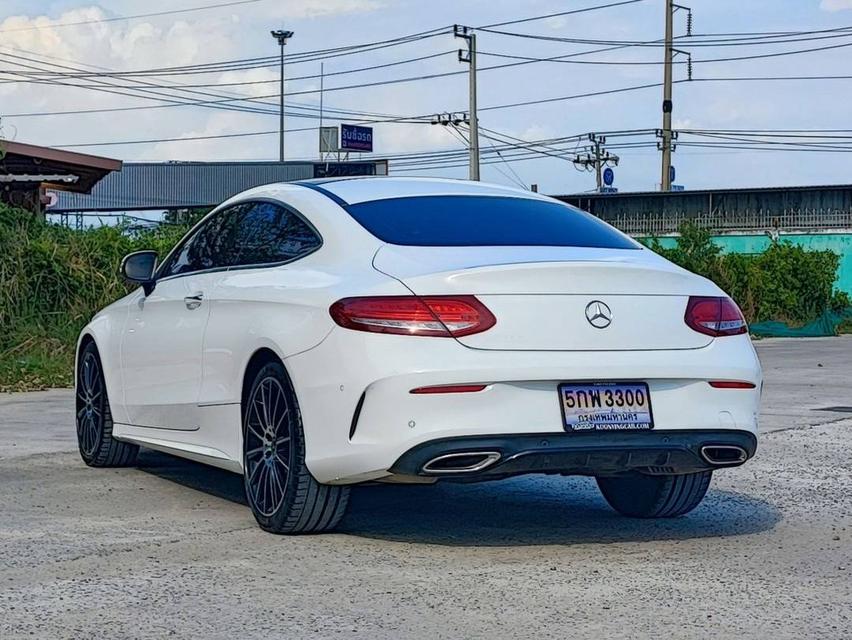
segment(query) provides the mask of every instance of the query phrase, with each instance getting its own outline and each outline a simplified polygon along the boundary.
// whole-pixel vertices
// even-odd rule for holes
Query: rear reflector
[[[379,297],[347,298],[334,303],[330,309],[330,315],[337,324],[348,329],[391,334],[439,337],[459,337],[481,332],[493,327],[496,320],[489,310],[473,296],[381,296]]]
[[[716,337],[737,335],[747,333],[748,329],[746,321],[742,313],[735,303],[728,297],[693,297],[689,298],[685,315],[685,321],[688,326],[699,333]]]
[[[743,381],[709,381],[710,386],[719,389],[753,389],[757,387],[754,383]]]
[[[482,384],[480,385],[454,385],[434,386],[422,387],[413,389],[409,392],[412,394],[435,394],[458,393],[465,393],[478,392],[484,390],[487,385]]]

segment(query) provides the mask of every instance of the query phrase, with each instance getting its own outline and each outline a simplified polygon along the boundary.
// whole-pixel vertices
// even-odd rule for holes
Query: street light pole
[[[284,47],[288,39],[294,35],[294,31],[274,30],[270,33],[277,41],[280,46],[280,103],[279,126],[279,161],[284,162],[284,129],[285,119],[284,76]]]

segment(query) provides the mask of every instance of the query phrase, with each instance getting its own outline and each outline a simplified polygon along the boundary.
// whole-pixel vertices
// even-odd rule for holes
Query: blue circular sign
[[[614,172],[612,168],[608,167],[604,169],[603,176],[603,181],[606,186],[611,186],[614,182]]]
[[[675,182],[676,178],[676,170],[674,165],[670,165],[669,170],[669,180],[671,183]]]

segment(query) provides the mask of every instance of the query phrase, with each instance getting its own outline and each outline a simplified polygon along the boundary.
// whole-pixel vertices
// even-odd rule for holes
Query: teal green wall
[[[837,288],[852,294],[852,233],[820,234],[804,234],[781,234],[780,239],[809,250],[829,250],[833,251],[841,256],[837,282]],[[763,234],[756,235],[732,235],[714,236],[712,240],[726,252],[743,253],[761,253],[768,247],[771,241],[769,237]],[[661,244],[668,249],[676,244],[676,238],[672,237],[659,238]]]

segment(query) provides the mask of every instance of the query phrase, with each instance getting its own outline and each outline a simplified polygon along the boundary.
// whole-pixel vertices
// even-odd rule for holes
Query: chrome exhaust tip
[[[446,454],[435,457],[422,466],[422,472],[430,474],[444,474],[473,473],[483,470],[497,462],[501,457],[500,452],[490,451],[464,452]]]
[[[748,453],[741,447],[733,445],[709,445],[701,447],[701,454],[705,461],[715,466],[721,466],[741,464],[748,459]]]

